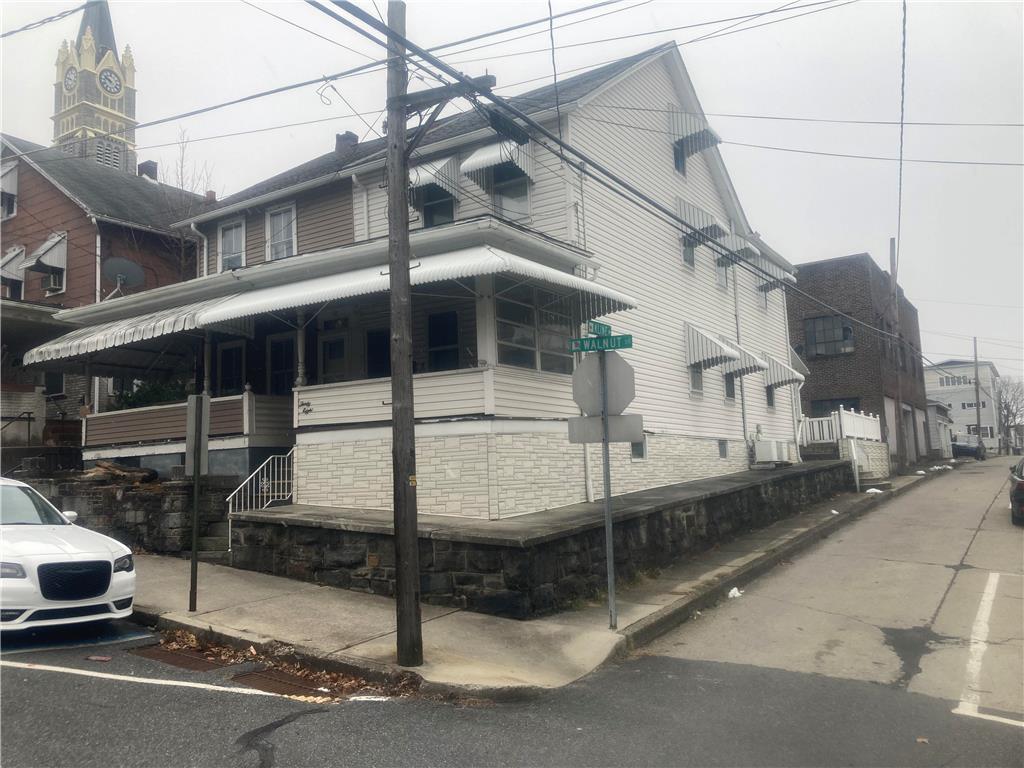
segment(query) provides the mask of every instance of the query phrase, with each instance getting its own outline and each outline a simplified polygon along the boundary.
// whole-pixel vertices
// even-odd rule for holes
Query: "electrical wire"
[[[86,3],[73,8],[30,23],[16,29],[0,34],[0,39],[5,38],[46,25],[50,23],[58,21],[85,9],[89,3]]]
[[[900,104],[899,145],[897,195],[897,228],[895,252],[892,277],[894,281],[897,279],[901,254],[903,191],[904,139],[904,131],[906,84],[907,15],[907,0],[902,0],[902,32],[901,55]]]
[[[248,0],[241,0],[242,3],[258,11],[274,18],[282,22],[305,32],[345,50],[377,63],[377,60],[372,56],[357,50],[288,19],[264,8]]]

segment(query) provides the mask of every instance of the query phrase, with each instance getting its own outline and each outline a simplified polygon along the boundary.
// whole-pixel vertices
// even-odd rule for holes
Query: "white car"
[[[132,613],[136,577],[131,550],[117,540],[72,524],[77,516],[74,512],[60,512],[32,487],[20,482],[0,477],[0,630],[12,630],[127,617]]]

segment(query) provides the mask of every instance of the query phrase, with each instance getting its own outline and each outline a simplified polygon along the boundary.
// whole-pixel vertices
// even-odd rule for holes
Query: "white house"
[[[999,449],[998,411],[996,397],[999,372],[990,361],[978,361],[980,397],[976,397],[974,361],[950,359],[924,368],[927,399],[946,404],[952,423],[951,429],[954,440],[959,436],[976,435],[978,426],[976,400],[981,402],[981,436],[989,450]]]
[[[578,413],[569,388],[574,361],[566,345],[588,319],[605,316],[616,332],[633,334],[634,348],[623,353],[636,370],[637,398],[627,412],[643,414],[646,432],[643,443],[614,445],[612,469],[616,493],[738,472],[751,466],[754,441],[773,441],[773,455],[796,461],[801,374],[792,367],[783,285],[792,279],[792,266],[758,237],[746,219],[678,50],[668,44],[558,83],[563,137],[680,214],[701,233],[683,238],[675,225],[631,205],[533,141],[521,146],[499,135],[473,111],[437,122],[412,158],[414,366],[419,511],[491,519],[536,512],[600,496],[598,450],[568,443],[566,420]],[[391,504],[389,345],[383,140],[360,142],[347,133],[337,137],[334,150],[254,186],[181,223],[202,237],[205,257],[195,280],[59,314],[82,328],[29,353],[27,363],[98,371],[186,372],[225,414],[212,443],[212,465],[244,472],[274,452],[288,455],[256,473],[247,492],[275,483],[297,504],[386,510]],[[85,457],[135,457],[147,463],[179,463],[184,429],[151,428],[161,415],[181,422],[180,404],[89,416],[84,434]],[[553,88],[547,87],[514,98],[512,102],[553,131],[558,126]],[[707,245],[716,241],[738,256],[740,264],[719,259]]]

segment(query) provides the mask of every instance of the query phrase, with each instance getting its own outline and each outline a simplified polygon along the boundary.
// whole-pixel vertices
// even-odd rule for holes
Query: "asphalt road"
[[[35,638],[15,645],[5,640],[0,682],[1,749],[3,766],[135,766],[594,765],[1024,765],[1024,726],[1021,684],[1024,532],[1009,526],[1003,462],[990,461],[934,481],[885,506],[753,584],[742,594],[661,638],[642,655],[603,670],[574,685],[530,701],[485,705],[460,705],[413,699],[312,705],[283,698],[240,693],[229,680],[239,669],[189,672],[124,652],[144,640],[136,636]],[[11,662],[50,665],[59,672],[10,666]],[[87,661],[92,653],[110,656],[110,662]],[[78,645],[89,640],[113,644]]]

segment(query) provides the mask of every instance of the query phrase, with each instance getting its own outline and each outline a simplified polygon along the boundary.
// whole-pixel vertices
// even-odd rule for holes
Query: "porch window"
[[[223,396],[243,393],[245,384],[245,353],[244,342],[240,341],[222,343],[218,345],[218,369],[217,386],[219,395]]]
[[[391,375],[390,340],[390,329],[376,329],[366,331],[366,376],[370,379],[387,377]]]
[[[60,372],[45,372],[44,377],[44,386],[47,397],[55,397],[64,395],[65,391],[64,373]]]
[[[564,310],[564,300],[551,292],[501,279],[497,286],[500,298],[496,299],[498,362],[501,364],[561,373],[571,373],[573,369],[573,357],[568,351],[568,341],[572,334],[572,319]]]
[[[424,228],[434,227],[453,222],[454,218],[455,199],[448,191],[435,184],[428,184],[422,190],[422,204],[423,224]]]
[[[428,315],[428,370],[433,371],[453,370],[459,368],[459,350],[458,313],[453,311]]]
[[[343,335],[337,334],[321,335],[320,340],[319,370],[321,383],[331,383],[345,380],[347,377],[346,354],[347,338]]]
[[[493,192],[495,213],[500,217],[514,221],[529,217],[529,180],[523,171],[511,163],[504,163],[493,168]]]
[[[245,236],[244,221],[240,220],[221,225],[219,229],[219,237],[220,271],[237,269],[245,266],[244,240]]]
[[[267,337],[267,390],[270,395],[286,395],[291,392],[295,382],[296,352],[294,335],[290,332]]]
[[[266,213],[266,224],[267,258],[271,261],[290,257],[294,255],[297,249],[296,238],[296,212],[294,204],[285,207],[271,210]]]

